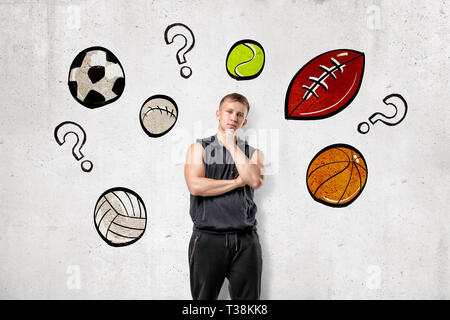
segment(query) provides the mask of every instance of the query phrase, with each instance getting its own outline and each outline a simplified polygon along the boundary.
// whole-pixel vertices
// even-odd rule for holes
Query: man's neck
[[[217,133],[215,134],[219,137],[223,137],[225,134],[225,132],[219,128]],[[237,131],[235,134],[235,141],[236,143],[238,138],[237,133]]]

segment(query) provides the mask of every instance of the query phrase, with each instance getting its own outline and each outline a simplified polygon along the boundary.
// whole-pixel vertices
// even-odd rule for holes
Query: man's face
[[[233,130],[235,131],[246,125],[247,122],[246,118],[247,112],[247,106],[237,101],[231,101],[225,100],[220,107],[216,112],[216,117],[219,121],[219,126],[223,131],[228,130]]]

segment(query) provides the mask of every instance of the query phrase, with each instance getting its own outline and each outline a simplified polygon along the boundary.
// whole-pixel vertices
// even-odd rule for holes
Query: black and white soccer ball
[[[68,82],[69,89],[73,97],[81,104],[91,109],[100,107],[113,102],[119,98],[123,92],[125,85],[125,78],[124,71],[121,64],[114,54],[105,48],[96,46],[85,49],[78,54],[73,61],[70,67]]]

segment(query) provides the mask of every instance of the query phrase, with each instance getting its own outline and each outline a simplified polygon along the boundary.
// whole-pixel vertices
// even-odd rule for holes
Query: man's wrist
[[[234,143],[225,147],[232,153],[233,155],[235,151],[237,146],[236,143]]]

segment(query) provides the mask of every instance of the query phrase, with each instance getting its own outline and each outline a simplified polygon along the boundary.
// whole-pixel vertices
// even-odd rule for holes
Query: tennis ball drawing
[[[368,172],[366,161],[360,152],[355,148],[349,145],[343,144],[334,144],[319,151],[309,164],[307,172],[307,187],[310,194],[314,200],[331,207],[344,207],[352,203],[361,193],[365,186],[367,180]]]
[[[226,68],[229,75],[236,80],[248,80],[253,79],[259,76],[263,69],[265,61],[265,55],[263,47],[256,41],[247,39],[236,42],[231,48],[228,53],[226,61]]]

